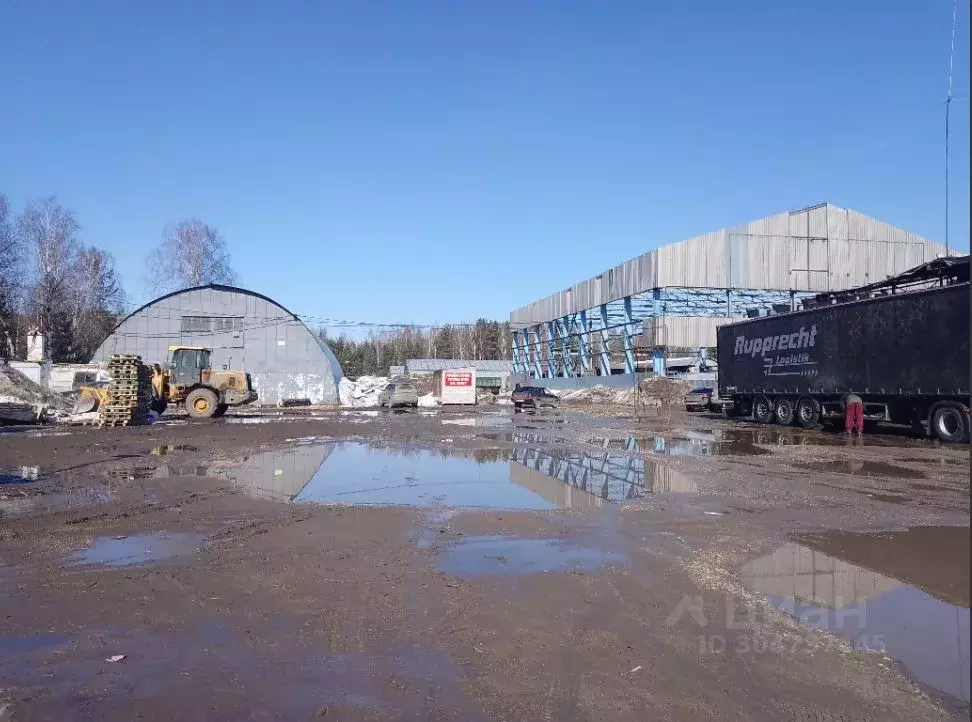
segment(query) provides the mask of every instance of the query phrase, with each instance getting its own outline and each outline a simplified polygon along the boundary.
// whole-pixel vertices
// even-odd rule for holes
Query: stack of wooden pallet
[[[100,407],[100,421],[102,426],[124,426],[141,425],[146,423],[151,400],[151,385],[148,367],[142,364],[141,357],[136,355],[116,355],[109,357],[108,368],[110,379],[108,390],[108,402]]]

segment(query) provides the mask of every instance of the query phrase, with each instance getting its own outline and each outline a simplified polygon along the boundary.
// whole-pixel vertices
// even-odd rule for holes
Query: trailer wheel
[[[815,400],[808,397],[801,397],[798,401],[796,407],[796,419],[798,424],[804,428],[813,428],[818,424],[820,417],[820,409],[819,405]]]
[[[788,426],[793,424],[795,417],[795,406],[793,400],[788,397],[781,397],[776,400],[774,411],[774,417],[777,424],[784,426]]]
[[[771,422],[773,418],[773,404],[766,396],[760,395],[755,398],[752,404],[753,408],[752,412],[754,421],[766,424]]]
[[[941,441],[949,443],[963,443],[969,440],[969,416],[965,409],[957,405],[945,404],[936,408],[932,414],[931,427],[934,434]]]

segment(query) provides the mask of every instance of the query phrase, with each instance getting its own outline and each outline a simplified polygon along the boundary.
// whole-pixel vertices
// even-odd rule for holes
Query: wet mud
[[[891,434],[849,440],[841,434],[735,424],[701,415],[667,418],[598,415],[567,408],[538,415],[491,410],[382,414],[364,411],[296,415],[249,413],[194,425],[175,419],[148,428],[0,433],[0,714],[15,719],[135,719],[562,720],[725,719],[727,712],[749,719],[963,719],[969,712],[969,451]]]

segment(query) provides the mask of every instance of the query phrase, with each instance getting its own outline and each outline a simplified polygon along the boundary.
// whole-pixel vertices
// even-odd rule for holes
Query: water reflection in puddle
[[[845,474],[866,477],[886,477],[906,479],[922,479],[927,477],[924,473],[913,469],[892,465],[884,462],[868,461],[857,459],[838,459],[834,460],[800,463],[792,463],[794,467],[817,472]]]
[[[758,446],[748,437],[744,438],[732,433],[714,432],[709,433],[697,432],[684,432],[684,437],[660,436],[595,437],[589,440],[592,445],[607,449],[618,449],[633,453],[640,453],[679,456],[743,455],[750,456],[763,455],[771,452]]]
[[[514,509],[553,509],[555,504],[513,482],[510,477],[506,451],[492,449],[478,456],[424,449],[415,450],[398,447],[379,447],[361,443],[344,443],[336,446],[322,466],[295,497],[296,502],[472,507]]]
[[[772,452],[766,447],[783,446],[861,446],[927,447],[928,443],[922,440],[894,437],[890,438],[876,437],[872,435],[848,439],[844,435],[812,430],[766,427],[749,428],[744,426],[706,430],[686,430],[678,432],[678,436],[668,435],[652,435],[600,436],[589,439],[588,443],[605,448],[615,448],[652,454],[703,456],[727,455],[734,456],[748,456],[763,455]],[[905,458],[900,461],[924,461],[935,463],[936,459]],[[968,463],[948,460],[941,463]]]
[[[38,466],[23,466],[20,469],[10,473],[4,473],[0,472],[0,484],[11,484],[24,483],[38,480],[40,475]]]
[[[584,509],[634,499],[653,493],[695,491],[695,483],[688,477],[634,455],[610,451],[570,453],[535,448],[458,450],[452,449],[429,449],[351,442],[328,444],[302,444],[289,449],[252,455],[241,466],[225,471],[246,492],[257,497],[286,502],[408,505],[421,506],[544,510],[559,508]]]
[[[918,679],[947,694],[969,702],[970,653],[969,572],[969,527],[919,527],[907,531],[872,534],[841,532],[803,536],[771,554],[748,563],[742,570],[743,580],[752,591],[762,594],[775,606],[815,628],[826,630],[851,641],[857,648],[882,652],[901,663]]]
[[[442,571],[456,576],[519,575],[575,570],[582,571],[593,571],[609,563],[623,561],[623,557],[602,550],[572,545],[558,539],[525,539],[506,536],[473,536],[449,544],[439,566]]]
[[[58,635],[33,635],[31,636],[0,636],[0,657],[26,654],[44,648],[62,645],[70,641],[70,637]]]
[[[105,537],[95,538],[89,546],[75,551],[69,558],[69,563],[76,566],[83,565],[128,566],[151,562],[163,561],[179,556],[192,554],[206,539],[199,533],[150,533],[127,536]]]

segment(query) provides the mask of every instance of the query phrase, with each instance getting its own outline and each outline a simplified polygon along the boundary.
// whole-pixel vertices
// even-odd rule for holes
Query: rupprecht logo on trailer
[[[744,335],[736,337],[734,351],[735,355],[745,354],[753,357],[780,350],[795,350],[815,346],[815,338],[818,331],[814,323],[808,332],[803,325],[794,333],[747,339]]]
[[[809,352],[802,350],[815,347],[817,328],[814,323],[808,330],[803,326],[793,333],[774,335],[755,338],[748,338],[744,335],[737,336],[735,342],[734,355],[747,355],[753,358],[760,355],[763,359],[765,375],[785,375],[816,376],[816,370],[809,367],[815,366],[817,362],[811,361]],[[789,351],[798,353],[780,354],[779,351]]]

